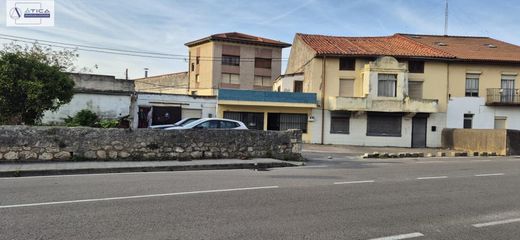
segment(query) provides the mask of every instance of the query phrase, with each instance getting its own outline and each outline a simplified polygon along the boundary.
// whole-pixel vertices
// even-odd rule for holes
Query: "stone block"
[[[41,154],[38,157],[39,160],[52,160],[54,156],[53,155],[52,153],[45,152]]]
[[[96,150],[96,154],[97,158],[102,159],[106,159],[107,157],[106,151],[102,150],[98,150],[97,152]]]
[[[194,151],[190,153],[191,158],[198,159],[202,158],[203,154],[202,152],[198,151]]]
[[[116,151],[109,151],[108,153],[108,157],[111,159],[117,159],[118,155],[118,152]]]
[[[10,151],[4,154],[4,158],[7,160],[17,160],[19,159],[19,155],[18,152]]]
[[[125,159],[126,158],[130,157],[130,153],[129,153],[125,151],[122,151],[118,153],[118,157]]]
[[[486,152],[482,152],[478,155],[483,156],[488,156],[488,153]]]
[[[62,152],[59,152],[54,154],[54,158],[58,160],[67,160],[71,159],[72,156],[71,156],[70,152],[60,151]]]
[[[446,155],[446,153],[444,152],[437,152],[436,156],[439,157],[445,157]]]
[[[84,157],[88,159],[96,159],[97,157],[96,152],[94,151],[88,151],[84,153]]]
[[[176,147],[175,150],[175,152],[181,153],[185,152],[185,149],[184,149],[180,147]]]
[[[19,153],[19,159],[26,160],[34,160],[38,158],[38,154],[31,151],[23,151]]]

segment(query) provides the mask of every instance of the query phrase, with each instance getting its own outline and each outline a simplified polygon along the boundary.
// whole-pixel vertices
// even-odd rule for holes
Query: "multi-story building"
[[[189,93],[195,95],[216,96],[218,89],[270,90],[272,87],[273,80],[281,74],[281,65],[282,49],[291,46],[290,44],[265,38],[253,36],[241,33],[233,32],[227,33],[216,34],[184,44],[189,47]]]
[[[296,34],[291,51],[286,74],[275,82],[274,91],[284,91],[289,90],[318,93],[318,109],[313,110],[312,115],[320,125],[320,134],[315,134],[310,138],[312,142],[330,144],[344,144],[377,146],[430,147],[439,147],[442,129],[446,127],[501,128],[520,128],[520,109],[513,106],[520,105],[518,90],[513,89],[517,74],[520,70],[520,47],[493,39],[484,37],[467,37],[399,34],[382,37],[342,37],[304,34]]]

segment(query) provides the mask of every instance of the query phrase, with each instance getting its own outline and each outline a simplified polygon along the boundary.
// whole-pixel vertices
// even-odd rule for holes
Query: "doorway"
[[[427,116],[414,116],[412,120],[412,148],[425,148],[427,144],[426,145],[427,131]]]

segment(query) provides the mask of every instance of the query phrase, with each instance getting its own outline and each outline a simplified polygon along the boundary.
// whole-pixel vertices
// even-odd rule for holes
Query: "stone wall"
[[[70,128],[60,127],[0,126],[0,161],[77,160],[177,160],[204,159],[233,158],[273,158],[287,160],[301,160],[302,136],[300,130],[278,131],[232,130],[176,130],[172,131],[143,129],[132,130],[126,129]]]

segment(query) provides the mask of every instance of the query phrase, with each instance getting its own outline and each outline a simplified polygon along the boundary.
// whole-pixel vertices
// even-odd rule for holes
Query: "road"
[[[0,179],[0,239],[383,239],[520,239],[520,158],[502,158],[384,159],[362,160],[340,154],[305,153],[311,160],[307,166],[275,169],[267,171],[233,170],[57,176]]]

